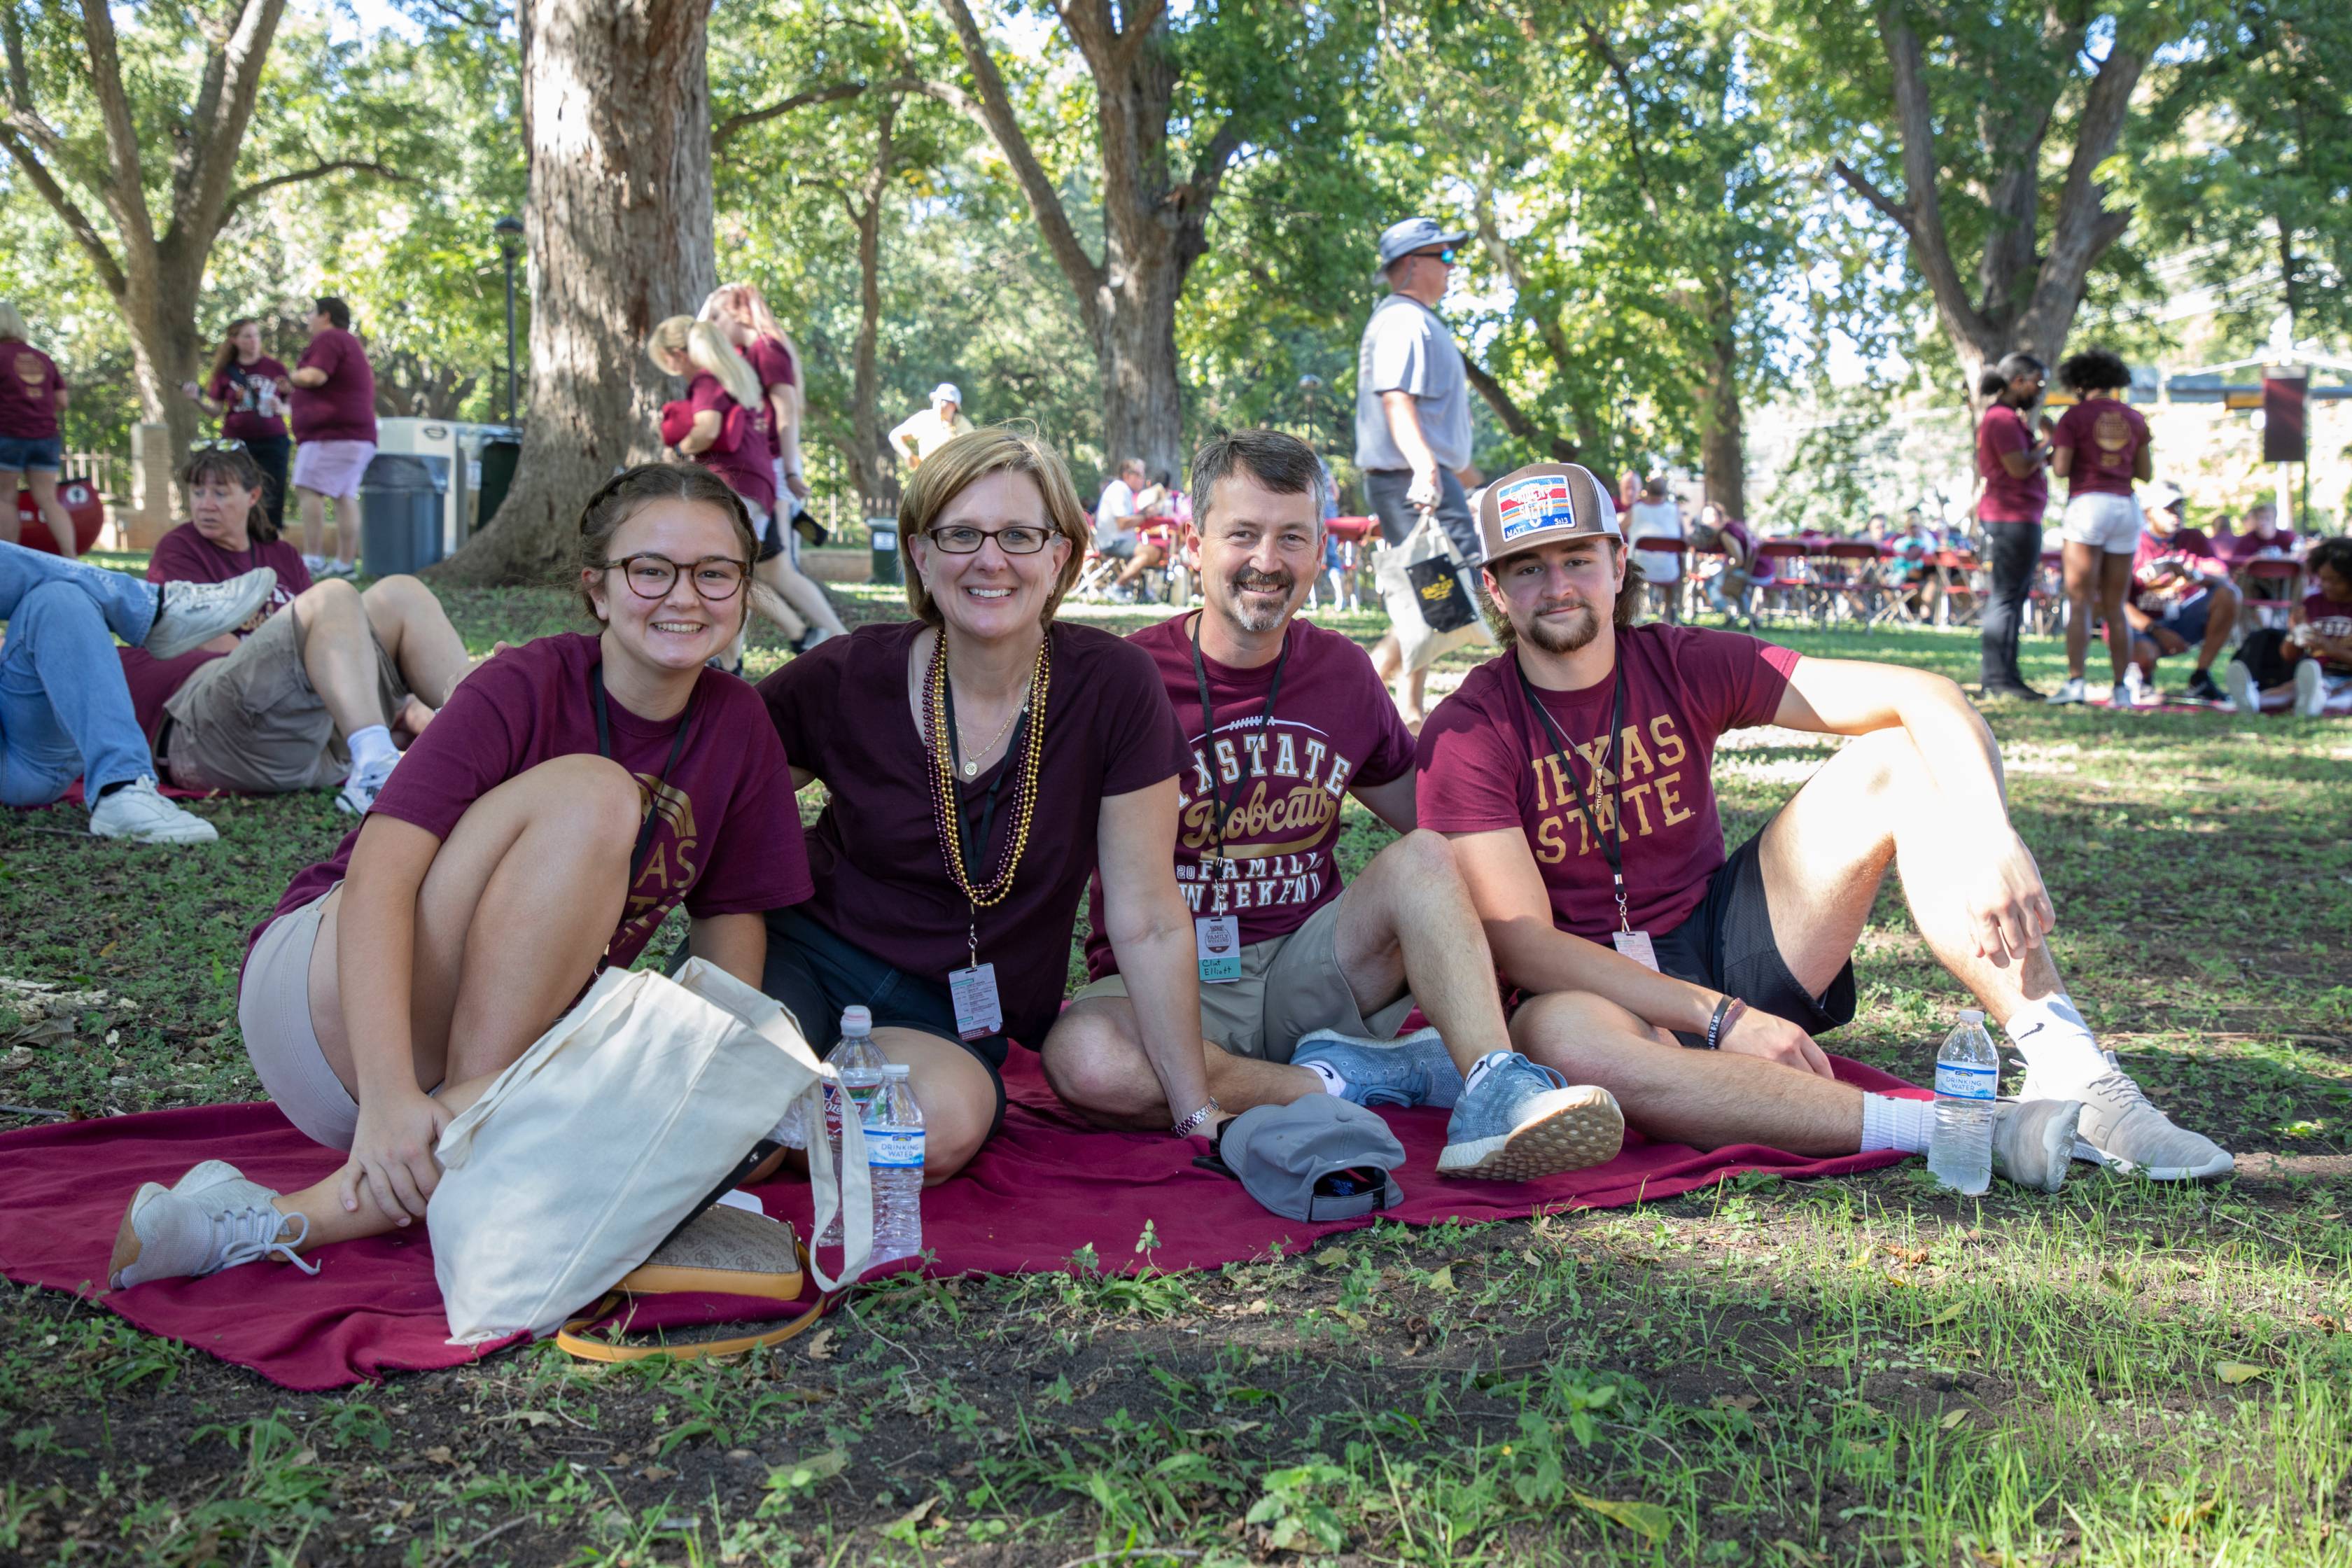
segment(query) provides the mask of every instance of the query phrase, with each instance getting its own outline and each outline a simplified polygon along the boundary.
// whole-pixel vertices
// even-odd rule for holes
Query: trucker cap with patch
[[[1391,1173],[1406,1160],[1402,1146],[1377,1113],[1336,1096],[1317,1093],[1286,1105],[1255,1107],[1236,1116],[1223,1128],[1217,1145],[1218,1156],[1255,1200],[1275,1214],[1299,1220],[1326,1221],[1356,1217],[1401,1204],[1404,1194]]]
[[[1478,510],[1484,561],[1489,564],[1509,554],[1564,539],[1600,537],[1623,540],[1615,508],[1601,482],[1589,470],[1575,464],[1538,464],[1520,468],[1493,482],[1483,492]]]

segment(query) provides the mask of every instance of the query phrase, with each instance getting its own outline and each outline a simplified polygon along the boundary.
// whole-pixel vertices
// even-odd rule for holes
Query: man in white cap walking
[[[1472,461],[1472,431],[1465,360],[1446,324],[1434,310],[1447,291],[1465,231],[1445,231],[1433,219],[1418,216],[1391,226],[1380,237],[1381,274],[1392,291],[1376,306],[1360,339],[1356,412],[1356,462],[1365,476],[1368,500],[1390,545],[1402,544],[1424,513],[1433,512],[1466,564],[1479,560],[1477,531],[1464,488],[1478,481]],[[1421,722],[1427,668],[1402,669],[1400,646],[1392,633],[1372,650],[1376,668],[1396,679],[1399,707],[1409,726]]]
[[[1531,465],[1498,479],[1481,499],[1484,589],[1504,648],[1432,713],[1418,740],[1417,826],[1446,835],[1504,977],[1529,998],[1511,1018],[1512,1041],[1529,1060],[1613,1094],[1628,1125],[1652,1137],[1708,1148],[1751,1142],[1808,1155],[1928,1147],[1933,1103],[1869,1094],[1839,1080],[1812,1037],[1853,1019],[1857,1001],[1853,956],[1885,879],[1895,876],[1926,947],[2006,1034],[2027,1068],[2018,1101],[2001,1104],[1994,1135],[1994,1169],[2025,1184],[2055,1190],[2071,1157],[2092,1158],[2157,1180],[2210,1180],[2232,1170],[2231,1155],[2163,1115],[2102,1047],[2069,994],[2046,941],[2057,917],[2033,857],[2007,817],[1998,748],[1983,720],[1948,678],[1905,666],[1810,657],[1730,631],[1633,623],[1639,590],[1614,510],[1593,475],[1575,465]],[[1726,731],[1764,725],[1851,737],[1753,837],[1727,855],[1711,774],[1717,740]]]
[[[929,405],[905,419],[888,433],[889,443],[911,468],[919,467],[923,458],[953,437],[973,431],[974,426],[961,411],[961,395],[955,384],[943,382],[932,390]]]

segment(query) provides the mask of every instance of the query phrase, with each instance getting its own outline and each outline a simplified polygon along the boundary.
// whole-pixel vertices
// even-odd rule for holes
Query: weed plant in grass
[[[60,1298],[0,1286],[0,1561],[38,1563],[1502,1563],[2352,1564],[2352,1238],[2347,1127],[2352,1110],[2351,730],[2322,722],[2013,707],[1993,710],[2015,815],[2061,909],[2055,949],[2089,1017],[2161,1102],[2242,1153],[2240,1180],[2214,1190],[2157,1189],[2080,1167],[2063,1193],[1954,1200],[1914,1165],[1830,1184],[1750,1179],[1638,1209],[1417,1231],[1379,1225],[1314,1250],[1187,1277],[1152,1271],[1149,1232],[1130,1258],[1075,1257],[1065,1273],[1000,1280],[895,1279],[866,1290],[834,1326],[781,1351],[714,1364],[578,1368],[548,1347],[340,1395],[294,1395]],[[0,813],[0,976],[100,1000],[0,1016],[0,1102],[88,1116],[254,1096],[231,996],[246,931],[350,825],[320,796],[201,803],[222,842],[188,852],[89,840],[78,812]],[[1858,956],[1863,1011],[1835,1047],[1916,1079],[1962,996],[1926,955],[1892,890],[1874,911]],[[1752,833],[1834,743],[1769,730],[1729,737],[1717,769],[1727,833]],[[453,594],[452,615],[476,650],[577,624],[562,592]],[[1772,634],[1809,653],[1880,658],[1966,676],[1972,637],[1910,631]],[[1340,855],[1360,866],[1389,831],[1351,805]],[[1069,613],[1124,631],[1147,616],[1076,605]],[[892,595],[855,595],[857,619],[898,614]],[[2054,654],[2031,649],[2029,677],[2053,679]],[[1374,618],[1323,617],[1369,643]],[[755,675],[783,653],[755,633]]]

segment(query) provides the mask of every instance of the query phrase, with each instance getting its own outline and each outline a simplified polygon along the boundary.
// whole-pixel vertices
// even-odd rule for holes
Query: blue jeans
[[[145,640],[159,609],[159,589],[142,580],[8,543],[0,543],[0,620],[6,623],[5,641],[0,641],[0,805],[37,806],[57,800],[78,775],[84,779],[87,798],[94,803],[101,788],[153,773],[153,763],[123,676],[113,637],[135,646]]]

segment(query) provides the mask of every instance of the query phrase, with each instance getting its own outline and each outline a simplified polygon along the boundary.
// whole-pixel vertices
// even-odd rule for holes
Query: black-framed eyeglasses
[[[242,439],[224,437],[199,438],[191,442],[188,449],[192,452],[233,451],[241,452],[247,450],[247,443]]]
[[[929,529],[928,536],[936,548],[951,554],[970,554],[977,552],[986,540],[994,539],[1002,551],[1008,554],[1024,555],[1041,552],[1054,536],[1054,531],[1030,525],[1014,524],[990,531],[971,525],[952,525]]]
[[[691,563],[677,563],[657,553],[641,552],[619,559],[603,562],[600,569],[621,568],[630,591],[639,598],[654,600],[667,596],[682,570],[690,573],[689,580],[697,594],[707,602],[719,603],[731,599],[742,587],[751,569],[745,561],[725,556],[707,556]]]

